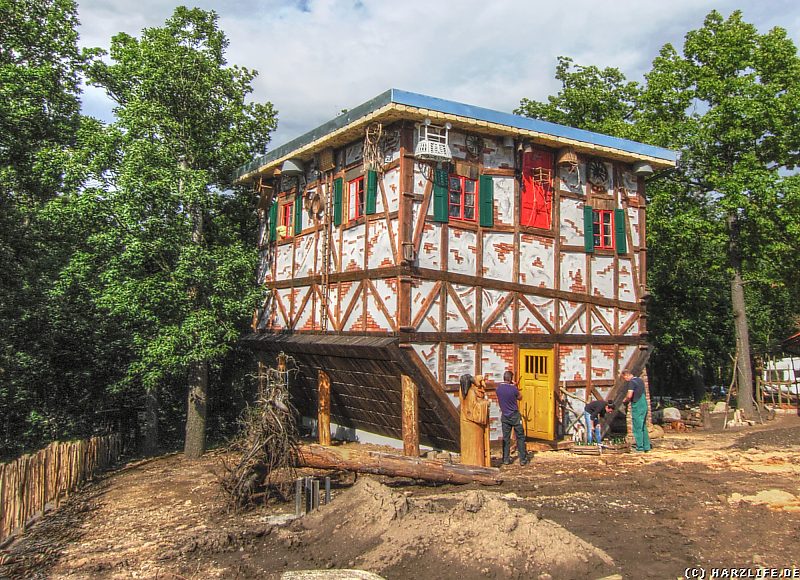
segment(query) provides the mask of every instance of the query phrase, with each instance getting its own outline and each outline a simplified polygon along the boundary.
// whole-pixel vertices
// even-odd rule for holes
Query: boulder
[[[722,401],[718,401],[711,412],[714,413],[725,413],[727,409],[727,407],[726,403]]]
[[[667,407],[663,409],[663,422],[681,421],[681,415],[679,409],[672,407]]]

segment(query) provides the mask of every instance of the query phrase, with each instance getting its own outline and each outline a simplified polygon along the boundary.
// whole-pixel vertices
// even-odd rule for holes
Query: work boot
[[[523,466],[524,466],[530,463],[528,462],[530,461],[528,457],[524,457],[526,458],[520,459],[520,465]]]

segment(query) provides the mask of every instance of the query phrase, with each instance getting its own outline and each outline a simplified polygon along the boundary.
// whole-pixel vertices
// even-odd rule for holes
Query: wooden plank
[[[319,369],[318,374],[318,440],[320,445],[331,445],[330,422],[330,378],[325,371]]]
[[[405,456],[419,457],[420,452],[419,445],[418,392],[417,385],[406,374],[401,375],[402,389],[402,428],[403,450]]]

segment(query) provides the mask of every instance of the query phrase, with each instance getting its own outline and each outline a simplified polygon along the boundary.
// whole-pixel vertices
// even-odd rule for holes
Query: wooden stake
[[[417,385],[413,382],[411,378],[405,375],[401,375],[402,389],[402,426],[403,452],[405,456],[419,457],[420,453],[419,444],[418,392]]]
[[[320,369],[318,372],[318,440],[320,445],[331,445],[330,424],[330,379],[327,373]]]

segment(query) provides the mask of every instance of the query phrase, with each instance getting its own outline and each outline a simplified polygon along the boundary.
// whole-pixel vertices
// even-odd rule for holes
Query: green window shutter
[[[334,180],[333,218],[333,222],[336,227],[342,224],[342,205],[343,183],[342,177]]]
[[[588,253],[594,253],[593,213],[593,208],[588,205],[584,205],[584,235],[585,251]]]
[[[302,194],[298,193],[295,198],[295,202],[294,229],[294,235],[296,236],[300,234],[302,230],[303,199]]]
[[[277,231],[278,209],[278,203],[277,199],[273,199],[272,205],[269,212],[269,226],[270,230],[269,239],[270,242],[275,242],[277,238]]]
[[[434,221],[446,224],[449,220],[448,187],[448,172],[443,169],[435,169],[434,174],[433,194],[434,212]]]
[[[377,172],[373,170],[368,170],[366,177],[366,195],[365,212],[368,216],[376,213],[377,189]]]
[[[616,250],[618,254],[623,254],[627,253],[627,243],[625,223],[625,209],[614,209],[614,220],[615,240]]]
[[[484,227],[493,227],[494,223],[493,218],[494,203],[493,178],[489,175],[481,175],[479,183],[479,211],[480,225]]]

